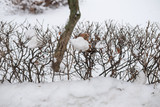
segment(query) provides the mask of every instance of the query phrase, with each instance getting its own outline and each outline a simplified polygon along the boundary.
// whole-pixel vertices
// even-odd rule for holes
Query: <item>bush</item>
[[[7,80],[12,83],[13,82],[25,82],[23,81],[36,82],[55,81],[69,79],[67,80],[78,79],[89,79],[93,77],[100,76],[108,76],[126,81],[134,82],[140,76],[139,73],[142,73],[147,80],[147,83],[151,84],[160,82],[160,30],[158,24],[151,24],[149,21],[146,28],[140,28],[140,26],[133,27],[126,25],[127,26],[115,24],[113,21],[106,21],[104,25],[98,23],[84,22],[79,23],[74,30],[72,38],[76,38],[79,34],[85,33],[89,35],[88,41],[90,45],[90,49],[84,52],[80,51],[77,51],[69,44],[62,63],[60,72],[54,72],[51,68],[51,62],[56,59],[53,58],[54,51],[61,33],[64,29],[59,27],[49,28],[44,30],[42,25],[38,26],[31,27],[29,24],[24,26],[24,24],[20,25],[4,22],[0,22],[0,79],[3,83],[6,79]],[[36,35],[40,43],[41,44],[34,48],[29,48],[26,44],[30,41],[25,36],[26,31],[31,28],[36,31]]]
[[[6,0],[6,3],[14,8],[18,9],[19,10],[28,11],[29,13],[36,14],[44,12],[42,11],[48,8],[58,8],[60,6],[69,4],[67,2],[67,0]]]

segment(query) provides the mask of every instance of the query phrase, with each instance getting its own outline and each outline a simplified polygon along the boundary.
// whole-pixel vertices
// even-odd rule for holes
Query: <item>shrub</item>
[[[68,0],[6,0],[7,4],[13,7],[14,8],[18,9],[19,10],[28,11],[29,13],[36,14],[44,12],[42,11],[48,8],[58,8],[60,6],[68,4],[67,1]]]
[[[23,82],[25,81],[41,83],[39,82],[62,80],[82,79],[86,80],[97,76],[108,76],[126,81],[134,82],[140,75],[138,74],[142,73],[146,79],[148,84],[159,83],[160,81],[160,30],[158,24],[151,24],[149,21],[146,28],[140,28],[140,26],[136,26],[134,27],[126,25],[120,25],[116,24],[112,21],[106,21],[104,25],[98,23],[84,22],[79,23],[74,30],[72,38],[76,38],[78,36],[83,34],[87,34],[87,41],[89,42],[90,46],[89,50],[85,51],[77,51],[73,48],[71,44],[68,44],[68,48],[64,56],[60,72],[54,72],[51,68],[51,62],[57,59],[53,59],[53,54],[59,38],[64,28],[57,27],[51,28],[53,29],[48,28],[44,30],[42,25],[38,26],[31,27],[31,25],[19,25],[15,24],[6,22],[0,22],[0,79],[3,83],[6,79],[7,80],[12,83],[13,82]],[[27,30],[32,28],[36,31],[36,35],[40,43],[41,44],[34,48],[30,48],[26,45],[30,40],[26,38],[25,34]]]

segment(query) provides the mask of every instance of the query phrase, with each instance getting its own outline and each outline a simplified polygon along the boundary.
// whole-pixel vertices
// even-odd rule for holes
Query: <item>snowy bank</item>
[[[116,80],[117,79],[99,77],[98,78],[94,78],[90,80],[84,81],[72,81],[51,83],[35,84],[31,83],[15,84],[0,84],[0,107],[99,107],[151,107],[159,107],[160,103],[159,101],[160,97],[160,83],[156,86],[150,85],[145,85],[132,83],[128,83]]]

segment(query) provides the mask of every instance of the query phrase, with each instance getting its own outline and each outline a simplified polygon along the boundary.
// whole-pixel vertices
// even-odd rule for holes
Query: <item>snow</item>
[[[81,16],[80,21],[94,21],[104,23],[105,20],[111,19],[123,24],[129,23],[132,25],[146,25],[146,22],[150,20],[152,22],[160,22],[160,16],[159,12],[160,8],[160,1],[158,0],[80,0],[80,8]],[[48,24],[52,26],[57,25],[64,25],[67,21],[69,15],[69,11],[68,6],[62,7],[55,10],[48,9],[42,14],[38,14],[36,15],[24,13],[16,11],[14,13],[10,13],[14,11],[9,6],[7,7],[2,3],[4,2],[0,2],[0,10],[4,11],[0,11],[0,20],[9,21],[14,21],[20,23],[24,22],[26,19],[29,23],[36,24],[37,20],[45,25],[49,25]]]
[[[70,41],[73,47],[78,51],[85,51],[89,49],[89,45],[88,41],[87,41],[82,37],[77,37],[79,38],[71,39]]]
[[[30,39],[31,38],[34,36],[36,36],[36,31],[33,29],[28,29],[25,33],[25,37]]]
[[[36,36],[36,31],[33,29],[29,29],[25,32],[25,36],[27,40],[29,40],[26,45],[28,48],[33,48],[31,49],[38,47],[39,42],[38,41],[37,34]]]
[[[142,71],[140,72],[139,73],[135,82],[136,83],[142,84],[146,84],[147,82],[147,78],[146,73],[145,75],[143,71]]]
[[[130,83],[124,82],[111,78],[98,77],[96,78],[92,78],[91,80],[81,81],[70,81],[51,83],[46,83],[36,84],[32,83],[12,84],[1,84],[0,87],[0,107],[99,107],[152,107],[159,107],[160,91],[160,86],[159,84],[154,87],[153,85],[149,85]]]
[[[104,48],[104,45],[100,40],[96,45],[95,47],[98,49],[103,48]]]
[[[132,25],[146,25],[146,22],[150,20],[152,22],[160,22],[160,16],[159,12],[160,8],[160,1],[158,0],[83,0],[82,5],[80,5],[80,7],[82,15],[81,20],[86,20],[99,22],[104,23],[104,21],[109,19],[114,20],[122,24],[124,24],[128,23]]]
[[[54,57],[54,62],[57,62],[57,58]]]
[[[48,24],[52,26],[63,25],[67,22],[67,18],[69,17],[69,11],[68,6],[59,8],[54,10],[50,9],[46,10],[43,14],[34,14],[22,13],[22,11],[16,11],[9,6],[5,6],[3,2],[0,1],[0,10],[4,10],[2,11],[0,11],[0,20],[7,21],[11,21],[16,22],[21,24],[22,23],[25,21],[33,25],[37,24],[41,23],[39,24],[44,24],[44,26],[47,26]]]

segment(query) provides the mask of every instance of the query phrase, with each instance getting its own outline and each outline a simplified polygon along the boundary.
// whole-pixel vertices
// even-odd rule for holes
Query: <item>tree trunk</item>
[[[69,41],[74,28],[76,24],[80,18],[80,13],[78,0],[68,0],[68,1],[70,12],[69,20],[65,27],[65,31],[62,34],[58,42],[58,43],[57,47],[53,56],[54,59],[52,63],[52,67],[54,71],[55,72],[59,72],[61,61],[62,63],[63,56],[66,50],[67,50],[67,46],[68,42]]]

